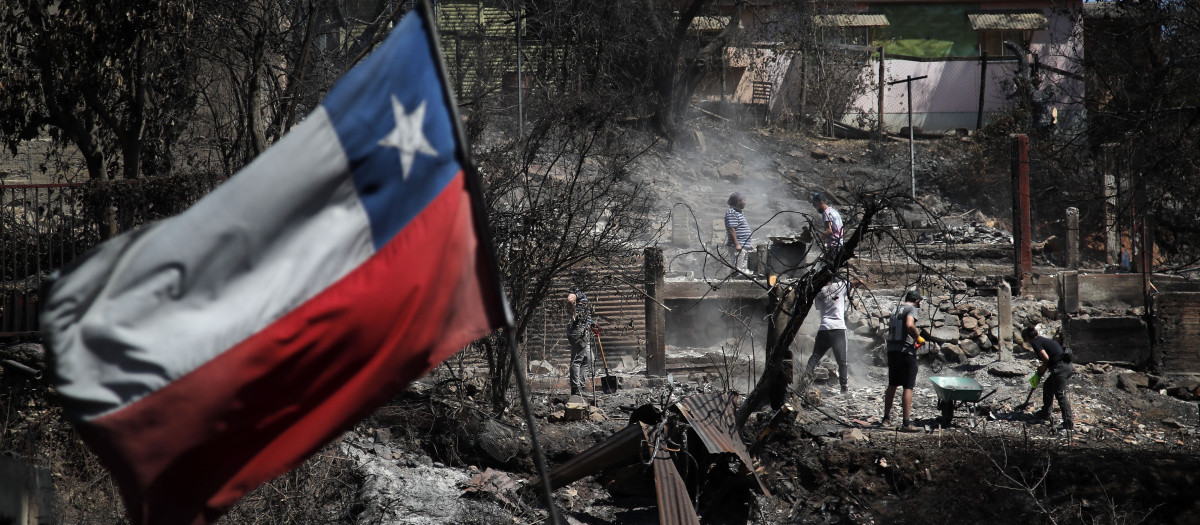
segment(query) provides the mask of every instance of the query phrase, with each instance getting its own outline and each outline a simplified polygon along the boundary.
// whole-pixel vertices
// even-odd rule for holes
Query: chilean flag
[[[470,164],[452,95],[448,93],[435,28],[426,9],[406,16],[384,43],[333,87],[321,106],[263,155],[182,214],[109,240],[61,274],[51,289],[42,318],[44,337],[55,359],[56,388],[88,444],[114,476],[134,524],[210,523],[255,486],[287,471],[465,345],[510,322],[511,314],[499,285],[474,172],[463,169]]]

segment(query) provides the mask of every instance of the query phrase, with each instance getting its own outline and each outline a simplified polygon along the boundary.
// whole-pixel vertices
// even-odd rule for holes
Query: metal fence
[[[182,175],[143,180],[77,183],[0,185],[0,337],[19,337],[37,334],[41,287],[53,271],[66,265],[101,242],[105,232],[114,228],[119,232],[178,213],[223,181],[224,177],[205,175]]]

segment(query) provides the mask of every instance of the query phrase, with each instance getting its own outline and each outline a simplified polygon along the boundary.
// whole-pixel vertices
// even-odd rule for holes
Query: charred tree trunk
[[[868,229],[875,214],[884,207],[882,201],[872,201],[866,206],[861,222],[839,251],[830,252],[827,260],[791,283],[778,283],[771,294],[780,298],[769,319],[768,351],[765,369],[758,383],[737,411],[735,424],[738,428],[742,427],[753,412],[768,399],[776,410],[782,406],[793,377],[793,367],[791,345],[815,298],[816,293],[833,279],[841,268],[853,257],[856,248]],[[782,328],[777,327],[782,322]]]

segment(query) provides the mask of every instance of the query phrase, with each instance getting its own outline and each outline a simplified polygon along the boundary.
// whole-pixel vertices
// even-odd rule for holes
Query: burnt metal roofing
[[[592,447],[553,469],[549,474],[551,486],[557,488],[607,468],[635,461],[638,457],[644,434],[635,426],[628,426],[607,439],[604,443]]]
[[[986,11],[966,14],[974,30],[1043,30],[1048,27],[1046,15],[1041,12],[1033,11]]]
[[[815,24],[821,26],[848,27],[873,27],[886,26],[890,25],[886,15],[882,14],[856,13],[852,14],[817,15],[813,17]]]
[[[692,505],[691,497],[684,482],[675,465],[671,454],[666,445],[666,438],[660,434],[661,426],[651,426],[644,423],[638,423],[648,444],[652,444],[651,448],[659,521],[660,525],[699,525],[699,519]]]
[[[769,491],[759,476],[747,449],[737,429],[735,409],[736,394],[728,392],[695,395],[681,400],[676,406],[711,454],[732,453],[740,459],[747,471],[753,475],[762,494],[769,495]]]

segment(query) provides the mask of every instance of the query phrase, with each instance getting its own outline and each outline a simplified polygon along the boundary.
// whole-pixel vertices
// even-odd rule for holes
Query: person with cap
[[[903,418],[900,430],[906,432],[918,432],[917,428],[911,424],[911,414],[912,394],[918,371],[916,356],[917,349],[925,343],[916,326],[919,305],[923,298],[917,291],[911,289],[905,295],[890,317],[887,334],[888,385],[885,394],[885,401],[883,423],[887,423],[890,419],[892,405],[897,388],[903,387],[902,400],[902,410]]]
[[[746,205],[746,198],[739,192],[733,192],[727,201],[729,207],[725,215],[724,223],[726,228],[727,238],[725,245],[727,252],[727,258],[731,266],[736,269],[748,257],[748,253],[751,248],[751,230],[743,212]]]
[[[586,294],[580,292],[568,294],[566,298],[567,313],[570,317],[567,328],[567,337],[571,353],[569,369],[569,379],[572,395],[581,395],[587,391],[586,382],[591,373],[593,358],[590,345],[592,329],[595,325],[587,311],[588,301]]]
[[[812,203],[818,212],[822,214],[822,219],[824,224],[824,228],[821,232],[821,237],[824,241],[824,246],[831,250],[841,247],[844,233],[842,217],[837,210],[825,202],[825,197],[820,193],[814,193],[812,196]]]
[[[1043,391],[1043,407],[1033,414],[1040,419],[1049,419],[1053,400],[1057,399],[1062,415],[1062,429],[1074,429],[1072,408],[1066,393],[1067,385],[1074,371],[1070,353],[1057,342],[1050,338],[1040,335],[1034,326],[1027,326],[1022,331],[1022,337],[1030,346],[1035,356],[1042,363],[1030,381],[1031,388],[1036,388],[1044,376]]]
[[[834,278],[819,291],[814,300],[814,305],[821,316],[813,350],[807,364],[806,372],[811,376],[817,366],[828,350],[832,349],[838,367],[840,390],[843,395],[848,392],[848,374],[845,311],[845,302],[850,283],[840,278]]]

